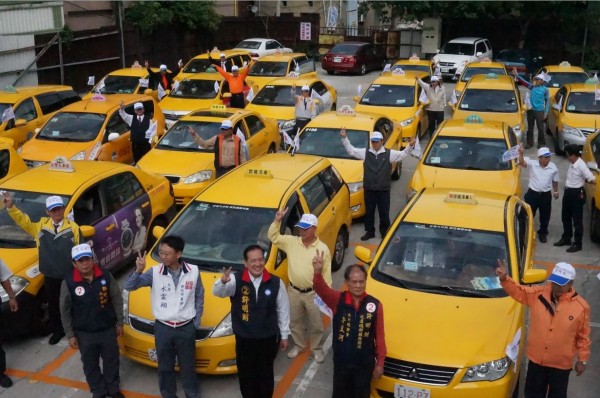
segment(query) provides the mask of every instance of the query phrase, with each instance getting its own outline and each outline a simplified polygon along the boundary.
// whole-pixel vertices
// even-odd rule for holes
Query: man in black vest
[[[278,347],[283,351],[287,349],[289,331],[289,303],[286,289],[281,279],[265,270],[264,249],[257,245],[250,245],[244,251],[244,271],[231,273],[231,267],[225,269],[221,279],[216,280],[213,286],[213,294],[218,297],[230,297],[232,325],[236,340],[236,359],[241,393],[244,398],[271,398],[274,390],[274,374],[273,367]]]
[[[226,59],[226,55],[224,53],[220,53],[218,64],[221,68],[227,72],[232,72],[232,69],[233,63],[231,59]],[[211,64],[217,64],[217,63],[211,56],[211,55],[210,51],[207,51],[208,58]]]
[[[130,127],[130,139],[132,147],[132,152],[134,163],[137,163],[151,148],[150,140],[151,138],[151,129],[150,129],[152,121],[149,116],[145,115],[144,106],[141,102],[136,102],[134,105],[135,116],[127,114],[124,110],[124,104],[122,100],[119,113],[124,122]]]
[[[374,297],[366,293],[366,284],[367,272],[363,266],[356,264],[348,266],[344,273],[345,282],[349,290],[341,292],[331,289],[324,280],[322,274],[324,253],[318,253],[313,259],[314,278],[313,283],[315,291],[333,312],[332,332],[333,336],[333,359],[334,365],[333,388],[333,398],[366,398],[370,397],[371,378],[379,379],[383,374],[386,351],[383,314],[382,304]]]
[[[121,290],[111,273],[104,273],[93,261],[93,254],[91,248],[88,244],[80,244],[72,248],[72,257],[75,268],[71,274],[63,281],[61,288],[60,305],[63,325],[71,348],[80,350],[81,358],[86,379],[94,398],[110,397],[115,398],[125,398],[120,391],[119,362],[119,350],[116,338],[123,335],[123,303]],[[99,362],[102,358],[103,368],[101,372]]]
[[[411,139],[408,146],[402,151],[393,150],[389,150],[384,147],[383,135],[377,131],[372,132],[370,138],[371,144],[371,148],[355,148],[350,142],[347,137],[345,128],[343,126],[340,132],[342,139],[342,143],[348,154],[356,158],[364,161],[363,182],[365,209],[365,233],[360,240],[365,241],[375,237],[375,228],[374,224],[375,208],[377,207],[379,214],[379,228],[382,239],[390,225],[389,211],[390,207],[391,172],[392,163],[399,162],[411,154],[415,144],[415,138]]]

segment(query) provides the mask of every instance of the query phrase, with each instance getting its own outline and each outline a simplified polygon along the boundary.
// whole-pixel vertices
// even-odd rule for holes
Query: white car
[[[275,54],[279,51],[283,53],[292,53],[293,50],[284,46],[276,40],[271,39],[259,38],[252,38],[244,40],[236,45],[232,50],[243,50],[248,51],[253,58],[259,58],[265,55]]]
[[[453,77],[459,67],[463,66],[470,62],[475,62],[480,61],[485,58],[493,59],[493,53],[491,45],[488,39],[473,37],[463,37],[450,40],[444,45],[432,59],[433,62],[439,66],[442,76],[449,77]]]

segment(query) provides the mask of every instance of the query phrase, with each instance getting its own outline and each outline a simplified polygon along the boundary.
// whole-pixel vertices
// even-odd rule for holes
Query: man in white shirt
[[[137,101],[134,106],[135,117],[125,112],[124,108],[125,104],[121,100],[119,113],[122,119],[130,128],[130,140],[132,148],[132,155],[135,164],[151,149],[150,139],[151,137],[151,131],[152,119],[147,115],[145,115],[145,109],[143,103]]]
[[[243,397],[272,397],[274,389],[274,372],[273,368],[278,346],[282,351],[287,349],[289,333],[290,307],[285,285],[281,279],[265,270],[265,250],[257,245],[250,245],[244,251],[244,268],[242,272],[231,273],[231,267],[225,269],[221,278],[215,281],[213,288],[213,294],[218,297],[230,297],[232,326],[236,341],[236,359],[240,389]]]
[[[558,187],[559,177],[558,170],[555,164],[550,161],[551,153],[547,147],[543,147],[538,150],[538,160],[525,159],[523,156],[523,147],[519,146],[518,150],[519,156],[518,161],[520,166],[526,168],[529,172],[529,181],[528,190],[524,196],[524,200],[531,206],[534,217],[538,208],[540,211],[540,227],[538,231],[538,236],[541,243],[547,243],[548,226],[551,212],[552,196],[557,200],[559,196]]]
[[[301,91],[301,95],[296,95],[296,85],[293,83],[291,91],[292,100],[295,102],[295,114],[296,122],[295,127],[296,129],[292,137],[303,129],[317,114],[317,105],[310,95],[310,87],[307,85],[302,86]]]
[[[586,202],[586,193],[584,187],[585,182],[596,184],[596,178],[587,167],[585,163],[580,157],[580,147],[574,144],[564,146],[568,161],[572,164],[568,168],[563,198],[561,215],[563,227],[563,233],[561,239],[553,245],[556,246],[570,246],[566,251],[569,253],[577,252],[582,250],[583,225],[583,207]]]

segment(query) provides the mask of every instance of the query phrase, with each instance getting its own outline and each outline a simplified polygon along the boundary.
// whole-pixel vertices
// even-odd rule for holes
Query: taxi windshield
[[[171,127],[161,140],[157,143],[156,148],[160,149],[197,152],[213,152],[213,147],[207,148],[203,148],[195,142],[190,130],[190,127],[202,140],[207,140],[219,134],[221,122],[214,121],[183,121],[181,120]]]
[[[297,153],[314,155],[333,158],[350,159],[356,159],[349,155],[343,146],[340,139],[339,133],[340,129],[336,128],[306,127],[300,136],[300,147]],[[352,130],[346,129],[347,136],[353,146],[357,148],[369,148],[369,132],[364,130]]]
[[[294,106],[294,101],[291,94],[291,86],[283,85],[267,85],[261,89],[252,101],[252,103],[258,105],[281,106]],[[301,95],[301,85],[296,87],[296,94]]]
[[[200,99],[212,99],[216,97],[219,89],[219,82],[211,80],[200,80],[195,79],[191,80],[182,80],[175,90],[171,91],[169,97],[177,98]]]
[[[595,100],[595,92],[572,92],[569,97],[569,99],[566,107],[566,111],[570,113],[591,114],[600,114],[600,100]]]
[[[108,75],[103,79],[103,87],[99,90],[103,94],[134,94],[139,84],[140,77],[132,76]],[[102,86],[100,82],[98,86]]]
[[[551,78],[550,82],[548,84],[549,87],[557,88],[562,86],[566,84],[575,83],[585,83],[588,78],[589,78],[587,74],[583,72],[548,72]]]
[[[478,89],[469,89],[465,91],[458,108],[462,110],[485,112],[514,113],[518,111],[518,106],[514,90],[500,90]]]
[[[261,61],[257,61],[251,68],[248,74],[250,76],[284,76],[287,74],[288,62],[275,62]]]
[[[265,258],[268,258],[271,243],[268,238],[267,232],[277,209],[243,207],[239,206],[200,202],[194,202],[188,206],[172,225],[166,233],[187,237],[183,255],[183,260],[197,265],[202,269],[207,269],[214,272],[222,272],[223,267],[231,267],[235,270],[239,271],[243,269],[243,252],[246,247],[257,243],[266,250]],[[151,255],[159,262],[158,244]]]
[[[193,59],[187,64],[183,70],[184,73],[197,73],[206,72],[207,68],[211,68],[211,63],[218,63],[219,55],[217,54],[213,59],[214,62],[211,62],[208,58],[200,59]]]
[[[387,244],[372,273],[373,278],[381,282],[410,289],[440,294],[482,297],[506,297],[495,273],[498,259],[506,259],[507,253],[506,237],[502,233],[439,225],[402,222],[396,229]]]
[[[36,137],[38,139],[57,141],[62,141],[85,142],[93,140],[97,137],[106,117],[106,114],[84,113],[59,112],[49,120]]]
[[[487,171],[510,170],[512,167],[512,162],[502,162],[502,154],[509,149],[504,139],[496,139],[461,137],[438,136],[433,143],[425,157],[424,164],[429,166],[445,168],[468,170],[480,170]]]
[[[35,239],[16,224],[8,214],[3,203],[0,203],[0,248],[36,248]],[[24,191],[9,191],[8,193],[13,197],[14,205],[24,213],[28,215],[32,222],[36,222],[42,217],[47,217],[45,203],[47,198],[57,194],[49,193],[40,193]],[[71,197],[60,195],[63,199],[63,203],[68,203]]]
[[[461,81],[466,82],[470,80],[474,75],[482,74],[485,75],[490,74],[501,75],[505,75],[507,74],[504,68],[477,67],[468,67],[463,73],[461,77]]]
[[[405,71],[415,71],[431,73],[430,67],[426,65],[412,64],[397,64],[392,67],[392,71],[397,69],[401,69]]]
[[[378,106],[403,107],[410,107],[414,106],[415,94],[414,96],[415,86],[395,85],[390,85],[372,84],[363,96],[359,104]]]

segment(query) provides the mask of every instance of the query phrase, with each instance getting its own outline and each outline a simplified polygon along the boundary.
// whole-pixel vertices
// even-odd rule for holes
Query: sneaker
[[[578,244],[572,244],[566,251],[566,252],[571,253],[577,252],[582,250],[582,245]]]
[[[290,350],[287,354],[287,357],[291,359],[292,359],[298,356],[302,350],[296,346]]]
[[[313,355],[315,362],[319,363],[323,363],[324,361],[324,356],[322,352],[320,351],[317,351],[313,352]]]
[[[4,388],[8,388],[12,386],[13,384],[12,380],[4,373],[0,373],[0,386]]]
[[[563,238],[560,239],[560,240],[554,243],[554,246],[558,247],[562,246],[566,246],[571,245],[571,241]]]
[[[51,336],[49,340],[49,344],[52,345],[56,345],[65,335],[65,333],[63,332],[54,332]]]
[[[375,234],[371,232],[366,232],[360,239],[362,240],[360,241],[365,241],[371,239],[371,238],[375,238]]]

